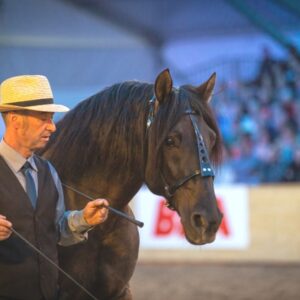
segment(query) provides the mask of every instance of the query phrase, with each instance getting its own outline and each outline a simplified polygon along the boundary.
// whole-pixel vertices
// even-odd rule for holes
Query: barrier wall
[[[152,247],[143,241],[144,229],[140,229],[141,239],[141,247],[139,257],[139,262],[169,261],[198,262],[202,261],[209,262],[277,262],[284,263],[295,262],[300,263],[300,185],[269,185],[271,186],[245,187],[247,204],[245,213],[242,208],[234,212],[234,215],[242,214],[243,218],[235,220],[237,230],[243,227],[242,242],[229,244],[223,243],[218,240],[209,246],[194,246],[186,244],[182,247],[182,243],[178,241],[178,247],[170,242],[170,248],[162,243],[163,247]],[[143,218],[138,209],[137,201],[134,201],[135,212],[138,217]],[[228,187],[230,194],[234,195],[236,187]],[[229,203],[236,208],[236,204],[229,199]],[[148,216],[152,211],[143,207],[143,211],[147,210]],[[227,216],[228,222],[232,219],[232,212],[231,216]],[[144,203],[139,205],[144,207]]]

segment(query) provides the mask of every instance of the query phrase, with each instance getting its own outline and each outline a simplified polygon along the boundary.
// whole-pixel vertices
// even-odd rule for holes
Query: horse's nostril
[[[219,223],[215,221],[213,221],[209,222],[203,215],[196,213],[192,215],[192,223],[194,227],[199,229],[201,228],[208,232],[214,233],[217,232],[219,225]]]
[[[206,218],[199,214],[195,214],[192,216],[192,220],[195,227],[200,228],[207,227],[207,222]]]

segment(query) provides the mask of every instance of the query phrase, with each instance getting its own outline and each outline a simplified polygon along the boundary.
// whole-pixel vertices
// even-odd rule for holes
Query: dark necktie
[[[26,180],[26,190],[27,194],[31,201],[33,207],[35,208],[36,204],[37,196],[35,185],[32,175],[30,173],[31,166],[29,162],[27,161],[26,161],[21,170]]]

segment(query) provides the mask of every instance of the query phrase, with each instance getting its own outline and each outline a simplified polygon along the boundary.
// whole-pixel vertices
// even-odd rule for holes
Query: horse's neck
[[[127,205],[138,191],[142,185],[143,181],[141,178],[136,177],[132,177],[130,180],[125,178],[121,179],[113,178],[106,178],[104,174],[97,173],[90,177],[86,177],[80,180],[77,184],[78,188],[88,195],[93,198],[105,198],[109,200],[112,206],[118,208],[122,208]]]
[[[145,165],[145,156],[144,152],[146,148],[143,131],[145,127],[145,116],[141,114],[135,120],[135,124],[132,125],[132,130],[136,130],[134,134],[135,137],[134,144],[129,144],[128,148],[133,149],[129,152],[134,153],[129,161],[132,160],[126,167],[123,163],[121,159],[117,165],[115,161],[107,160],[111,163],[108,163],[104,158],[95,169],[94,173],[87,181],[87,182],[91,188],[96,187],[104,197],[111,199],[118,208],[128,204],[141,187],[144,181]],[[106,171],[102,171],[104,164]],[[136,108],[134,107],[130,110],[134,111]],[[125,155],[124,160],[128,159]],[[126,136],[122,138],[126,140]],[[139,105],[145,105],[141,103]]]

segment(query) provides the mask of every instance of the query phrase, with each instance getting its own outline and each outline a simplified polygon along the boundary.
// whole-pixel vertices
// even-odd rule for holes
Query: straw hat
[[[54,104],[52,91],[48,80],[45,76],[37,75],[24,75],[8,78],[7,80],[3,81],[0,87],[0,112],[4,112],[16,110],[29,110],[45,112],[65,112],[70,109],[63,105]]]

